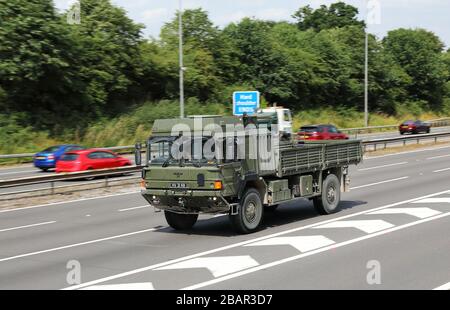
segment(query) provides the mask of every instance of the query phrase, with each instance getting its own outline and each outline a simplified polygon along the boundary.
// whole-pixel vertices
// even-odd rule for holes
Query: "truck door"
[[[291,113],[289,109],[280,109],[277,111],[279,123],[279,130],[282,132],[289,133],[287,134],[292,134],[292,118]]]

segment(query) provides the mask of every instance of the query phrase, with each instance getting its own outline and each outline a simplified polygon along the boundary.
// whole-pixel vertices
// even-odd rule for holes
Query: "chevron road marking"
[[[450,203],[450,197],[440,197],[436,198],[430,198],[422,199],[417,201],[411,202],[416,204],[419,203]]]
[[[273,238],[264,240],[257,242],[245,245],[246,246],[260,246],[283,245],[289,245],[295,248],[301,252],[305,252],[333,244],[336,242],[327,238],[321,235],[316,236],[299,236],[277,237]]]
[[[424,223],[443,218],[450,216],[450,211],[436,216],[418,220],[417,221],[402,225],[393,227],[386,230],[366,235],[361,237],[338,243],[325,247],[279,260],[248,269],[211,280],[189,286],[181,289],[182,290],[191,290],[203,288],[209,286],[232,279],[236,278],[262,270],[266,270],[270,268],[294,261],[330,250],[335,249],[380,236]],[[442,287],[447,288],[444,284]]]
[[[86,287],[145,272],[155,270],[162,267],[172,265],[189,260],[202,257],[223,251],[258,242],[264,240],[289,234],[294,233],[321,225],[355,217],[359,215],[364,215],[374,211],[381,210],[407,204],[412,202],[430,197],[435,197],[439,195],[450,194],[449,190],[443,191],[414,198],[386,205],[371,209],[345,215],[338,217],[305,225],[259,237],[235,243],[193,254],[139,268],[101,278],[77,285],[61,288],[64,290],[74,290]],[[335,248],[377,236],[425,222],[441,218],[450,215],[450,213],[445,213],[435,216],[420,220],[406,225],[398,226],[356,239],[351,240],[343,243],[335,244],[311,251],[300,255],[306,256],[325,251],[331,248]],[[227,277],[246,272],[246,270],[235,273],[223,277]],[[252,273],[259,266],[248,269]]]
[[[450,290],[450,282],[448,283],[447,283],[432,290]]]
[[[131,283],[121,284],[101,285],[96,285],[84,288],[81,290],[154,290],[154,288],[151,282],[146,282],[148,283]]]
[[[314,227],[315,229],[328,228],[355,228],[367,233],[372,233],[390,228],[394,226],[392,224],[382,220],[355,220],[351,221],[337,221]]]
[[[212,257],[206,257],[196,258],[178,263],[155,269],[156,270],[186,269],[195,268],[206,268],[212,273],[214,277],[218,277],[253,267],[257,266],[260,264],[246,254],[245,256],[234,256]]]
[[[441,214],[441,212],[427,207],[415,207],[411,208],[392,208],[381,210],[376,211],[368,213],[369,214],[374,214],[378,215],[383,214],[406,214],[414,216],[420,218],[425,218],[437,215],[437,214]]]

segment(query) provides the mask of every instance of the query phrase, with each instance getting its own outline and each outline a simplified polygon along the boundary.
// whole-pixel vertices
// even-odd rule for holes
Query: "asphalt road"
[[[318,216],[309,201],[298,201],[283,205],[275,213],[266,213],[262,231],[249,235],[236,235],[231,229],[227,217],[202,217],[192,230],[181,233],[168,228],[162,213],[155,213],[138,193],[134,193],[5,211],[0,211],[0,289],[126,289],[130,288],[147,289],[433,289],[438,287],[449,289],[450,274],[450,146],[433,149],[368,159],[361,165],[351,168],[351,192],[343,194],[342,210],[334,215]]]

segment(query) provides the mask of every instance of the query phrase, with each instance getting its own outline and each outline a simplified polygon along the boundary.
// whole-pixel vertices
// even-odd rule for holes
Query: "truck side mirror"
[[[141,153],[142,145],[141,143],[136,143],[135,146],[135,162],[136,166],[141,166],[142,164],[142,157]]]

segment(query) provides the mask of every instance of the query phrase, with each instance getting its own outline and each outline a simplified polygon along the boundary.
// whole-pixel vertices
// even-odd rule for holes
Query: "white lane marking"
[[[122,212],[134,210],[138,209],[147,208],[151,206],[149,205],[145,205],[143,206],[134,207],[123,209],[119,209],[118,212]]]
[[[44,222],[33,224],[21,226],[11,228],[1,229],[0,232],[4,232],[9,231],[16,230],[20,229],[33,227],[45,225],[56,223],[56,221],[47,221],[49,222]]]
[[[423,203],[450,203],[450,197],[439,197],[437,198],[427,198],[421,199],[413,202],[411,202],[416,204]]]
[[[149,232],[154,231],[157,229],[154,228],[119,235],[92,240],[84,242],[77,243],[64,246],[57,247],[44,250],[27,253],[13,256],[4,258],[0,258],[0,262],[8,261],[20,258],[32,256],[45,253],[53,252],[61,250],[75,247],[83,245],[91,244],[115,239],[134,235]]]
[[[406,214],[420,218],[425,218],[437,215],[442,213],[442,212],[426,207],[415,207],[411,208],[392,208],[381,210],[376,211],[368,213],[369,214],[374,214],[378,215],[387,214]]]
[[[407,176],[403,177],[392,179],[387,180],[374,183],[364,185],[353,187],[350,188],[350,190],[358,189],[363,188],[374,186],[387,183],[398,181],[406,179],[410,178],[408,177],[410,176]]]
[[[0,175],[11,175],[16,174],[29,173],[34,172],[38,173],[38,170],[27,170],[25,171],[8,172],[6,173],[0,172]],[[47,173],[46,176],[48,175]]]
[[[278,237],[272,238],[249,244],[245,245],[246,247],[251,246],[260,246],[283,245],[289,245],[295,248],[301,252],[306,252],[336,243],[334,241],[325,237],[326,236],[318,235],[316,236],[296,236]]]
[[[82,289],[83,290],[154,290],[154,285],[150,282],[146,282],[142,283],[130,283],[120,284],[100,285],[87,287]]]
[[[374,159],[388,157],[392,156],[409,154],[414,153],[432,151],[439,150],[443,149],[450,148],[450,146],[442,146],[444,147],[428,148],[426,149],[409,151],[396,153],[377,156],[364,157],[364,159],[370,160],[368,159]]]
[[[394,225],[383,220],[355,220],[351,221],[337,221],[323,225],[317,226],[313,229],[332,228],[355,228],[360,230],[366,233],[372,233],[388,229],[394,227]]]
[[[430,160],[443,158],[450,157],[450,154],[445,155],[437,156],[426,158],[426,160]]]
[[[401,162],[399,163],[389,164],[378,166],[366,168],[358,169],[358,171],[365,171],[377,169],[383,168],[390,167],[394,166],[407,164],[409,162]]]
[[[450,168],[443,168],[445,169],[441,169],[433,171],[433,173],[444,172],[445,171],[449,171],[450,169]]]
[[[307,225],[275,233],[249,240],[236,243],[210,250],[186,256],[160,263],[128,271],[77,285],[63,288],[63,290],[72,290],[116,279],[125,277],[154,269],[171,264],[172,264],[190,259],[207,255],[234,248],[259,241],[287,234],[293,233],[320,225],[361,215],[371,212],[409,203],[417,200],[449,193],[450,193],[450,190],[439,192],[419,197],[398,202],[364,211],[356,212],[355,213]]]
[[[407,228],[427,222],[450,216],[450,212],[448,212],[437,216],[419,220],[414,222],[399,226],[394,227],[387,230],[382,231],[367,235],[354,239],[335,244],[308,252],[262,265],[232,274],[228,275],[215,279],[200,283],[187,287],[180,289],[183,290],[192,290],[201,288],[222,282],[231,279],[243,276],[258,271],[267,269],[276,266],[297,260],[306,257],[333,249],[339,248],[345,246],[362,241]]]
[[[33,206],[25,207],[21,207],[12,209],[0,210],[0,213],[4,213],[8,212],[19,211],[37,208],[41,208],[43,207],[61,205],[71,203],[86,201],[92,200],[103,199],[120,196],[129,195],[140,193],[140,191],[135,191],[133,192],[123,193],[107,195],[98,197],[82,198],[83,199],[72,200],[60,202],[51,203]],[[95,206],[97,205],[92,205]]]
[[[443,285],[433,289],[434,290],[450,290],[450,282],[448,283],[447,283]]]
[[[196,258],[178,263],[155,269],[156,270],[164,270],[183,269],[202,268],[206,268],[212,273],[214,277],[219,277],[246,269],[254,267],[260,264],[247,254],[242,256],[234,256],[212,257],[204,257]]]

